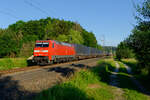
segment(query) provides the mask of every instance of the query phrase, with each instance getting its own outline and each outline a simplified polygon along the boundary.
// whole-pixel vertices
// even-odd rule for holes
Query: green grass
[[[130,78],[128,74],[124,73],[119,73],[118,76],[120,85],[119,83],[119,87],[123,89],[124,93],[123,95],[126,100],[150,100],[150,98],[144,94],[143,94],[139,92],[137,87],[136,86]]]
[[[122,62],[126,64],[133,69],[132,70],[134,77],[136,77],[137,81],[138,79],[142,85],[149,91],[150,91],[150,84],[149,86],[150,82],[150,80],[149,82],[150,78],[147,74],[148,69],[147,71],[147,69],[142,69],[140,74],[137,70],[138,68],[137,63],[139,62],[134,59],[123,59]]]
[[[72,77],[67,81],[63,83],[59,84],[58,84],[47,90],[45,90],[38,95],[34,100],[115,100],[119,98],[118,95],[117,87],[113,87],[109,85],[111,72],[115,69],[115,61],[112,59],[105,59],[99,61],[97,66],[91,69],[84,69],[79,72],[76,72],[73,77]],[[143,94],[139,92],[134,84],[130,79],[129,75],[125,72],[123,71],[118,74],[119,84],[120,82],[119,87],[124,91],[122,95],[120,95],[123,99],[124,100],[149,100],[148,97]],[[123,67],[123,64],[120,63],[122,67]]]
[[[120,67],[119,70],[119,72],[127,73],[127,71],[123,63],[119,61],[117,61]]]
[[[84,70],[79,71],[81,72],[76,72],[75,75],[66,82],[63,83],[55,86],[51,88],[40,93],[41,94],[34,99],[36,100],[114,100],[114,96],[115,96],[113,92],[113,88],[109,86],[106,82],[100,81],[105,78],[104,77],[109,80],[109,74],[108,67],[105,67],[106,60],[105,62],[104,60],[99,62],[99,65],[89,70],[88,69]],[[102,77],[100,76],[103,75]]]
[[[113,59],[103,59],[105,60],[101,60],[97,63],[102,66],[103,64],[104,67],[108,67],[108,71],[110,71],[110,72],[115,70],[116,66],[116,64]]]
[[[137,61],[134,59],[123,59],[122,62],[119,62],[118,60],[118,62],[120,66],[119,72],[121,72],[116,76],[118,76],[119,82],[119,87],[123,89],[124,93],[124,96],[126,100],[150,100],[150,98],[144,94],[140,93],[140,92],[137,87],[133,82],[131,79],[129,74],[128,74],[126,69],[125,68],[123,63],[128,64],[126,65],[131,66],[132,70],[135,72],[134,75],[135,75],[136,71],[135,71],[137,67],[136,68],[137,64]]]
[[[34,99],[37,100],[111,100],[109,99],[113,100],[114,97],[112,91],[109,86],[106,85],[106,84],[99,81],[100,79],[98,75],[93,73],[93,72],[87,70],[83,70],[81,71],[76,73],[74,77],[69,80],[69,81],[55,86],[49,89],[42,92],[39,96]]]
[[[7,70],[17,68],[26,67],[27,65],[26,58],[1,58],[0,61],[0,70]]]
[[[149,98],[141,93],[138,92],[134,90],[125,89],[124,92],[125,90],[125,95],[124,93],[126,100],[150,100]]]
[[[133,59],[122,59],[121,62],[127,65],[132,68],[133,75],[134,74],[138,73],[137,72],[137,60]]]

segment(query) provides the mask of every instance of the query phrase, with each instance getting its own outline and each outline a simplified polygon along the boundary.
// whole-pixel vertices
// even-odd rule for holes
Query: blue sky
[[[136,23],[136,21],[133,16],[135,12],[135,10],[132,3],[132,0],[2,0],[0,4],[0,27],[3,28],[7,28],[9,24],[12,24],[19,20],[27,21],[30,20],[36,20],[41,18],[45,18],[49,16],[53,18],[57,18],[62,19],[74,21],[80,23],[86,30],[91,31],[94,33],[97,39],[99,44],[103,44],[101,40],[103,40],[105,36],[105,45],[108,45],[117,46],[118,43],[123,40],[130,34],[133,27]],[[134,0],[135,3],[137,3],[141,0]]]

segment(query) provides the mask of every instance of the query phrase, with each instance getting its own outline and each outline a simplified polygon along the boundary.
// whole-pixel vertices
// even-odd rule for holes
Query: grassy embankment
[[[119,81],[119,87],[123,89],[124,93],[124,98],[125,96],[126,100],[150,100],[150,98],[144,94],[139,92],[138,88],[133,82],[130,77],[130,74],[128,73],[127,72],[126,68],[125,68],[123,63],[122,62],[123,62],[128,65],[129,62],[129,65],[133,65],[133,71],[136,70],[136,65],[134,64],[137,64],[136,61],[137,60],[131,59],[130,60],[128,59],[129,60],[125,59],[121,62],[119,62],[118,60],[118,62],[120,66],[118,77]],[[125,61],[128,61],[128,63],[125,63]]]
[[[11,69],[18,68],[26,67],[27,65],[27,63],[26,58],[1,58],[0,61],[0,70],[7,70]]]
[[[98,65],[91,69],[84,69],[79,72],[76,72],[73,77],[71,77],[68,81],[61,84],[59,84],[47,90],[45,90],[38,95],[35,99],[36,100],[115,100],[120,97],[121,95],[124,100],[148,100],[147,96],[144,95],[144,94],[137,92],[135,85],[132,82],[126,73],[123,72],[118,75],[119,79],[119,87],[121,87],[124,92],[120,95],[118,96],[119,93],[118,92],[116,87],[113,87],[109,85],[110,79],[111,71],[113,71],[115,67],[115,62],[111,59],[107,60],[103,60],[99,61]]]
[[[137,60],[133,59],[122,59],[121,62],[127,65],[132,68],[133,75],[134,74],[138,73],[137,72]]]
[[[107,82],[109,79],[109,73],[107,73],[108,69],[107,68],[106,69],[104,64],[102,64],[101,67],[96,67],[90,70],[86,69],[81,70],[80,72],[76,72],[74,76],[69,79],[68,81],[61,84],[59,84],[49,89],[44,91],[38,96],[37,96],[35,100],[111,100],[109,99],[113,100],[114,98],[113,92],[113,88],[106,84],[106,83],[99,81],[102,80]],[[99,77],[99,74],[104,75],[102,76],[106,78]],[[103,62],[98,62],[101,63]]]
[[[149,86],[150,82],[149,79],[150,81],[150,79],[148,75],[147,74],[147,70],[143,69],[141,73],[140,74],[137,70],[138,68],[137,64],[138,62],[134,59],[124,59],[121,61],[133,69],[132,70],[134,77],[136,77],[137,81],[138,79],[142,85],[149,91],[150,91],[150,84]]]

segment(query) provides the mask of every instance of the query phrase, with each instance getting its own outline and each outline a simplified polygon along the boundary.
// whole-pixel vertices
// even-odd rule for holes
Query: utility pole
[[[103,52],[105,55],[104,45],[105,47],[105,35],[103,34],[101,39],[99,40],[102,42]]]

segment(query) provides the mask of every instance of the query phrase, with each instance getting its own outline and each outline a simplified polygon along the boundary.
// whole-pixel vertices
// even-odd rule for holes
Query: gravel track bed
[[[41,91],[45,89],[47,89],[53,86],[53,85],[61,83],[63,81],[73,73],[78,70],[82,68],[84,68],[96,66],[97,62],[100,58],[92,58],[94,59],[89,59],[72,62],[65,63],[61,64],[57,64],[48,66],[38,67],[34,69],[35,68],[30,68],[30,70],[27,70],[19,72],[13,73],[5,74],[0,77],[0,100],[30,100]]]

